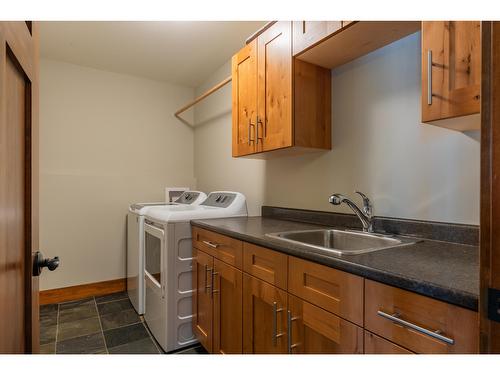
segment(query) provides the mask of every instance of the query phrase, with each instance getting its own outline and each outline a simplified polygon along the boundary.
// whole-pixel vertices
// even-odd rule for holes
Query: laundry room
[[[0,84],[4,93],[0,101],[0,285],[5,285],[0,302],[0,354],[43,354],[35,358],[97,358],[122,358],[135,364],[189,357],[199,366],[209,358],[227,367],[234,356],[209,356],[230,353],[247,362],[250,354],[297,355],[301,366],[316,357],[325,366],[338,354],[355,354],[372,361],[374,354],[401,354],[406,367],[415,354],[500,354],[500,281],[500,245],[495,234],[499,188],[497,178],[500,120],[500,22],[488,21],[491,10],[485,5],[471,18],[447,9],[394,14],[371,3],[370,14],[348,4],[345,12],[313,0],[311,5],[240,17],[239,9],[225,16],[198,14],[209,5],[201,2],[192,15],[182,5],[174,16],[161,11],[113,16],[112,10],[89,8],[89,13],[31,17],[21,12],[0,21]],[[445,367],[451,356],[442,356]]]

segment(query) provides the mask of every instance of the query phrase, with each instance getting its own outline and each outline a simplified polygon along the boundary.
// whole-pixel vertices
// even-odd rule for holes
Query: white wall
[[[478,132],[465,134],[420,123],[420,34],[414,34],[332,71],[332,151],[263,160],[231,158],[231,90],[230,85],[211,97],[195,109],[195,172],[199,189],[207,191],[222,188],[242,191],[248,197],[250,214],[258,215],[262,204],[327,211],[350,212],[347,207],[332,207],[327,201],[329,194],[338,191],[352,196],[354,189],[361,190],[373,200],[375,215],[472,224],[479,224],[479,181],[480,149]],[[198,94],[231,73],[228,62],[211,76],[203,86],[197,89]]]
[[[62,266],[55,272],[43,272],[41,279],[41,290],[125,277],[126,215],[129,203],[144,201],[163,201],[164,187],[184,185],[195,187],[193,153],[193,131],[172,116],[175,110],[194,96],[192,89],[115,73],[107,72],[50,60],[41,60],[40,84],[40,247],[47,256],[60,255]]]

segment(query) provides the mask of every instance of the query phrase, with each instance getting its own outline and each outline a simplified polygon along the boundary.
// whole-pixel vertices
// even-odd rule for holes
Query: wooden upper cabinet
[[[458,121],[437,122],[436,125],[440,125],[458,130],[470,130],[479,129],[481,65],[480,22],[470,21],[427,21],[422,23],[422,122],[431,122],[469,115],[477,115]]]
[[[293,54],[294,56],[298,54],[320,41],[324,38],[342,28],[342,21],[293,21]]]
[[[259,140],[262,136],[263,151],[267,151],[292,146],[292,51],[291,22],[280,20],[258,37],[258,110],[259,118],[257,122],[257,144]]]
[[[193,286],[194,288],[192,305],[193,307],[193,314],[192,325],[194,334],[207,351],[211,352],[213,339],[212,330],[213,311],[212,306],[211,285],[212,279],[211,275],[213,266],[213,258],[207,254],[194,248],[193,251]]]
[[[363,329],[337,316],[294,296],[289,295],[288,305],[289,309],[288,324],[290,325],[288,330],[289,334],[289,352],[296,354],[359,354],[363,353]]]
[[[214,261],[214,271],[212,297],[213,295],[213,352],[220,354],[242,354],[242,272],[239,270],[216,259]]]
[[[232,127],[233,156],[241,156],[251,154],[256,152],[256,133],[257,111],[257,40],[255,39],[232,57]]]
[[[233,98],[233,157],[243,156],[265,151],[269,151],[287,148],[304,148],[331,149],[331,70],[292,59],[292,21],[278,21],[268,28],[235,55],[232,60]]]
[[[274,354],[287,353],[287,292],[247,274],[243,274],[243,352],[247,354]]]

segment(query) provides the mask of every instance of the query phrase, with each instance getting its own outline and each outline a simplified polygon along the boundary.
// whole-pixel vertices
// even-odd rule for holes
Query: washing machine
[[[151,207],[160,207],[164,208],[182,206],[195,206],[205,201],[207,194],[197,191],[186,191],[180,195],[178,199],[174,202],[168,203],[164,202],[148,203],[138,203],[130,205],[127,217],[127,293],[132,304],[137,313],[141,315],[144,314],[144,251],[144,215]]]
[[[246,196],[237,192],[219,191],[210,193],[205,201],[198,206],[180,206],[167,209],[160,207],[153,207],[146,212],[144,226],[145,264],[144,280],[145,284],[145,310],[144,319],[151,332],[164,351],[169,352],[174,351],[197,342],[192,330],[192,297],[193,293],[192,276],[193,261],[192,250],[192,238],[190,220],[199,219],[247,216]]]

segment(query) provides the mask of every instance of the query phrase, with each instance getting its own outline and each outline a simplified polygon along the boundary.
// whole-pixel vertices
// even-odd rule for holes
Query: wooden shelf
[[[406,36],[421,30],[421,21],[357,21],[349,24],[310,47],[296,56],[297,59],[327,68],[331,69],[337,67],[391,43]]]

